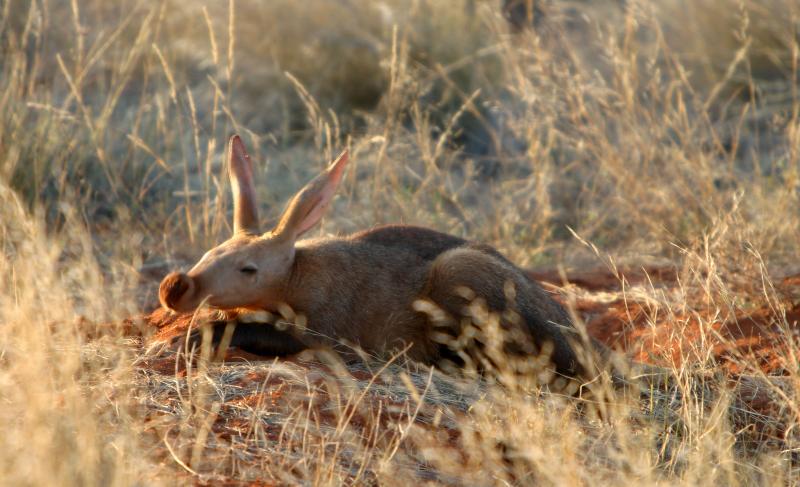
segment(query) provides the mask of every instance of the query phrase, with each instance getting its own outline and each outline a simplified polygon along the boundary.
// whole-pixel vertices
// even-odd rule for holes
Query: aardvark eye
[[[253,264],[246,264],[240,268],[240,272],[247,275],[254,275],[257,271],[257,267]]]

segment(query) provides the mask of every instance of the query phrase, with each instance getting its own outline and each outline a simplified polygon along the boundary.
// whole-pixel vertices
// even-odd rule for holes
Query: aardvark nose
[[[172,272],[165,277],[160,284],[159,293],[159,300],[164,307],[177,311],[177,305],[184,296],[190,296],[194,289],[194,283],[192,279],[185,274],[177,272]]]

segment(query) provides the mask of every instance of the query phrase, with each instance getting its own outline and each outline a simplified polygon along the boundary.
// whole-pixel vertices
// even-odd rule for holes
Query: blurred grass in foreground
[[[70,2],[6,0],[0,4],[0,204],[3,288],[0,321],[0,378],[4,433],[0,477],[7,483],[144,484],[172,469],[150,455],[149,436],[140,436],[145,420],[132,391],[134,350],[114,327],[100,325],[138,312],[137,272],[150,263],[179,262],[203,250],[228,233],[229,198],[222,163],[223,142],[231,132],[242,132],[256,160],[260,195],[268,220],[278,214],[286,198],[343,146],[350,146],[354,163],[321,232],[346,232],[385,222],[416,223],[491,243],[521,265],[669,261],[681,267],[685,292],[669,298],[670,305],[690,307],[698,301],[725,309],[783,305],[771,286],[771,277],[797,270],[800,133],[798,89],[798,2],[789,0],[721,0],[645,2],[547,2],[537,28],[511,35],[495,1],[251,1],[192,3],[166,1]],[[688,409],[680,412],[686,432],[685,467],[664,469],[651,439],[622,432],[613,440],[651,446],[618,450],[643,452],[624,472],[626,482],[709,483],[718,479],[771,483],[764,472],[784,472],[786,453],[767,451],[744,462],[733,456],[729,427]],[[550,425],[552,417],[512,393],[514,406],[477,408],[472,419],[482,430],[520,414],[528,452],[554,469],[570,464],[571,484],[603,479],[578,458],[568,457],[582,431],[571,421]],[[548,469],[530,482],[561,479]],[[387,457],[386,472],[405,467]],[[489,447],[477,434],[475,448]],[[666,298],[650,288],[655,301]]]

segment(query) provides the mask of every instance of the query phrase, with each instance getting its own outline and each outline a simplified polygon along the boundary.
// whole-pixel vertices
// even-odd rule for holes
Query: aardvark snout
[[[160,285],[159,294],[159,298],[162,306],[174,310],[178,310],[178,304],[184,296],[190,297],[194,291],[195,286],[193,280],[185,274],[177,272],[172,272],[163,279]]]

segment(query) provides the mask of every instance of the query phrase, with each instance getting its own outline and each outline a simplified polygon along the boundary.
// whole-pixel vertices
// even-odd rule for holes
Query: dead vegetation
[[[437,2],[405,0],[154,2],[0,1],[0,410],[0,483],[9,485],[206,484],[444,484],[787,485],[798,478],[798,207],[800,7],[794,0],[722,0],[642,2],[539,1],[534,27],[511,32],[496,0]],[[264,362],[251,357],[219,363],[205,350],[187,366],[187,354],[149,348],[155,327],[139,318],[153,309],[156,283],[168,270],[188,262],[229,233],[229,193],[222,165],[223,142],[232,131],[243,133],[257,163],[257,184],[267,221],[276,217],[288,195],[346,146],[353,162],[321,231],[342,233],[390,222],[415,223],[490,243],[550,285],[592,334],[638,360],[668,368],[669,386],[624,395],[599,386],[580,399],[511,380],[454,378],[401,360],[344,365],[328,354]]]

